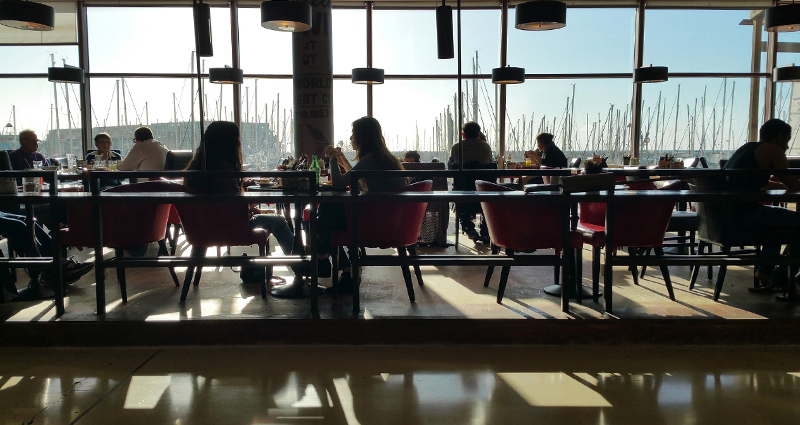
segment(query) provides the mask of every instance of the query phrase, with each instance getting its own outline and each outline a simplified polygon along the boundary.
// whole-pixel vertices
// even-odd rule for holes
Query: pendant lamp
[[[525,72],[524,68],[505,66],[507,67],[494,68],[492,71],[492,83],[497,84],[519,84],[525,82]]]
[[[53,7],[43,4],[30,1],[14,0],[0,0],[0,24],[8,27],[26,30],[39,31],[50,31],[54,29],[55,12]]]
[[[197,53],[199,57],[213,57],[213,49],[211,23],[210,5],[202,2],[194,4],[195,29],[197,32]]]
[[[226,66],[223,68],[209,68],[209,80],[211,83],[224,84],[243,84],[243,70],[237,68],[233,68]]]
[[[779,82],[800,81],[800,66],[785,66],[783,67],[778,67],[774,68],[773,73],[773,82]]]
[[[790,4],[779,6],[769,8],[765,10],[764,21],[765,30],[771,32],[790,32],[800,30],[800,4]]]
[[[354,68],[352,71],[352,83],[357,84],[384,84],[384,70],[379,68]]]
[[[82,84],[84,81],[84,70],[80,68],[67,65],[63,67],[48,67],[48,81],[52,82],[69,83]]]
[[[564,2],[548,0],[536,0],[519,4],[515,8],[515,28],[522,30],[540,31],[545,30],[550,30],[562,28],[566,25],[566,16],[567,6]]]
[[[261,14],[262,27],[273,30],[289,32],[301,32],[310,30],[312,25],[312,7],[299,1],[283,0],[271,0],[262,2],[260,6]]]
[[[640,83],[663,82],[668,81],[668,67],[664,66],[652,66],[641,67],[634,70],[634,83]]]
[[[442,5],[437,7],[436,8],[437,51],[439,59],[450,59],[454,58],[453,28],[452,7],[445,5],[445,0],[442,0]]]

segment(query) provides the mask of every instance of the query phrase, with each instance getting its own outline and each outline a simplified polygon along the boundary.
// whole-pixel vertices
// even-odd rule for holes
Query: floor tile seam
[[[78,422],[87,414],[124,383],[130,380],[132,376],[163,351],[164,348],[158,348],[155,352],[135,368],[126,376],[104,394],[83,412],[69,423],[69,425],[73,425]]]

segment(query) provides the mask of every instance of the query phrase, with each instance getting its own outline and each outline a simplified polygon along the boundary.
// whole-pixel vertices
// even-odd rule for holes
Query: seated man
[[[163,170],[169,149],[159,142],[154,140],[153,134],[150,128],[142,126],[136,129],[134,135],[134,140],[135,144],[122,163],[118,165],[118,169],[122,171],[150,171]]]
[[[760,129],[758,142],[749,142],[737,149],[725,165],[723,169],[747,169],[780,170],[788,168],[788,161],[785,153],[788,148],[788,143],[791,138],[791,126],[780,119],[770,119]],[[743,228],[762,233],[800,234],[800,213],[779,207],[769,206],[756,202],[746,202],[736,206],[737,220]],[[770,181],[769,174],[729,176],[728,181],[731,190],[742,191],[756,191],[764,189],[785,189],[791,191],[800,191],[800,182],[794,175],[779,175],[780,182]],[[785,280],[786,270],[784,266],[776,268],[771,266],[758,266],[756,274],[760,284],[760,289],[768,290],[787,286]],[[780,252],[780,246],[762,246],[762,253],[766,256],[777,256]]]
[[[415,162],[419,163],[420,161],[420,156],[418,152],[413,150],[411,151],[407,151],[404,155],[402,162],[406,162],[408,163]]]
[[[19,133],[19,137],[20,148],[9,153],[11,164],[13,170],[19,170],[34,169],[34,161],[41,161],[43,166],[50,166],[49,161],[42,154],[38,152],[39,144],[39,140],[36,134],[33,130],[27,129]]]
[[[448,169],[459,169],[459,150],[463,150],[462,154],[464,163],[463,168],[478,169],[483,164],[494,163],[490,146],[486,143],[485,138],[481,131],[480,125],[475,122],[466,122],[462,128],[462,141],[453,145],[448,163]],[[474,222],[475,214],[480,211],[480,205],[466,204],[459,204],[457,218],[463,230],[472,241],[488,243],[489,237],[485,221],[481,214],[480,233],[476,231]],[[471,188],[458,188],[462,190],[475,190],[473,183]],[[474,179],[469,180],[474,183]]]

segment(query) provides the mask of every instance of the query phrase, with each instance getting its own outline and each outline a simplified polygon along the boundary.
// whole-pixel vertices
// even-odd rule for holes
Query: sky
[[[602,148],[602,142],[625,132],[632,90],[630,79],[528,80],[525,84],[508,86],[508,146],[528,149],[532,136],[545,129],[575,148]],[[745,141],[751,79],[672,78],[666,83],[647,85],[644,90],[643,129],[654,145],[665,149],[738,145]],[[629,73],[633,65],[634,9],[570,9],[565,29],[542,32],[514,30],[514,10],[510,10],[508,65],[524,67],[528,73]],[[190,8],[128,8],[90,8],[88,13],[90,65],[92,73],[188,73],[192,71],[192,21]],[[644,63],[668,66],[671,72],[750,72],[752,27],[739,24],[750,15],[748,10],[647,10]],[[392,150],[430,147],[438,118],[453,110],[457,80],[389,80],[374,88],[374,116],[380,120]],[[456,74],[457,61],[436,59],[435,11],[377,11],[373,12],[374,64],[388,74]],[[125,79],[126,97],[117,116],[116,77],[92,79],[93,126],[127,123],[182,121],[190,119],[192,82],[188,79],[134,78]],[[240,9],[241,68],[247,73],[292,74],[292,35],[262,29],[258,8]],[[54,127],[53,85],[41,79],[0,79],[0,119],[11,123],[11,104],[16,107],[17,129],[29,127],[41,132]],[[500,10],[462,11],[462,73],[473,74],[473,59],[478,58],[478,73],[487,74],[500,64]],[[366,66],[365,15],[362,10],[333,10],[333,74],[349,74],[352,68]],[[291,81],[248,78],[242,89],[244,119],[255,121],[291,115]],[[46,46],[42,47],[0,47],[1,62],[0,73],[45,72],[53,54],[56,62],[77,65],[77,46]],[[349,140],[350,122],[366,114],[366,89],[342,79],[334,82],[334,141]],[[470,92],[465,119],[474,119],[483,125],[492,144],[496,144],[495,86],[483,79],[476,85],[465,78],[464,89]],[[231,65],[229,9],[211,8],[215,56],[203,59],[203,68]],[[206,111],[211,119],[232,117],[232,89],[205,82]],[[75,86],[58,85],[59,127],[68,128],[67,95],[73,122],[78,119]],[[797,54],[780,53],[778,65],[793,63]],[[472,100],[476,86],[479,115],[472,116]],[[780,34],[781,40],[800,42],[798,34]],[[787,84],[780,104],[788,108],[790,88]],[[680,85],[680,105],[676,100]],[[702,108],[705,90],[705,115]]]

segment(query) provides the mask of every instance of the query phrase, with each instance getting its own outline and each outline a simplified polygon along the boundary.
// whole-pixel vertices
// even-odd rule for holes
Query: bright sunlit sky
[[[601,132],[605,138],[628,114],[633,84],[626,79],[529,80],[523,85],[508,86],[508,146],[529,147],[531,135],[545,129],[555,133],[560,140],[572,130],[572,147],[593,149]],[[91,73],[190,73],[193,47],[191,8],[113,8],[90,8],[88,13],[90,69]],[[567,27],[556,31],[530,32],[513,29],[514,11],[510,11],[508,63],[532,73],[630,73],[633,66],[634,8],[612,9],[568,9]],[[672,79],[666,83],[647,85],[644,91],[643,130],[655,144],[661,142],[664,149],[691,147],[690,120],[696,123],[694,147],[698,148],[703,121],[706,126],[706,144],[738,145],[745,141],[751,79]],[[671,72],[750,72],[752,27],[739,24],[751,14],[747,10],[647,10],[644,63],[668,66]],[[454,108],[457,80],[389,80],[374,89],[374,116],[380,120],[391,150],[429,147],[423,142],[416,146],[417,137],[430,139],[438,118]],[[373,66],[385,69],[386,74],[457,74],[457,61],[436,59],[435,11],[375,11],[373,15],[374,53]],[[133,124],[190,120],[190,79],[126,78],[126,96],[118,119],[115,89],[118,78],[92,78],[93,126],[111,126],[127,122]],[[246,74],[292,74],[292,35],[262,29],[258,7],[239,10],[241,66]],[[54,100],[53,85],[42,79],[0,79],[0,120],[12,122],[11,106],[16,106],[16,129],[31,127],[44,139],[47,130],[55,127],[50,109]],[[478,56],[478,73],[488,74],[499,65],[500,10],[462,11],[463,74],[473,74],[473,59]],[[333,10],[333,73],[349,74],[352,68],[366,66],[365,17],[364,10]],[[291,80],[248,79],[242,87],[243,119],[277,122],[277,112],[291,118],[292,90]],[[45,46],[41,47],[0,47],[0,73],[45,72],[52,52],[57,63],[77,64],[77,46]],[[351,84],[349,79],[334,81],[334,140],[348,140],[351,121],[366,114],[366,88]],[[478,81],[478,117],[472,117],[473,80],[465,79],[464,87],[470,91],[466,119],[475,119],[485,128],[491,143],[495,143],[495,88],[488,79]],[[231,65],[229,9],[212,7],[214,57],[202,59],[205,68]],[[205,82],[207,118],[232,118],[232,89]],[[59,85],[59,127],[69,127],[64,85]],[[73,126],[79,123],[76,87],[67,86]],[[788,109],[790,85],[779,85],[779,109]],[[572,126],[565,126],[565,111],[574,89],[575,94]],[[780,53],[777,65],[793,63],[795,54]],[[680,89],[677,136],[675,132],[675,107],[678,85]],[[781,41],[800,41],[799,35],[781,34]],[[611,110],[615,126],[609,130],[607,120]],[[662,106],[662,118],[656,118],[656,106]],[[704,122],[702,109],[704,89],[706,109]]]

